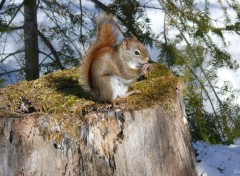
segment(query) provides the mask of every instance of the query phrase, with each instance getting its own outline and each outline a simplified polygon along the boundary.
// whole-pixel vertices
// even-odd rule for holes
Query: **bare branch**
[[[0,11],[2,9],[4,4],[6,0],[2,0],[0,4]]]
[[[0,26],[0,29],[4,31],[11,32],[16,30],[23,29],[23,26],[16,27],[6,26]]]
[[[165,13],[164,18],[164,29],[163,33],[166,46],[167,44],[168,46],[167,35],[167,29],[166,22],[167,18],[165,17],[167,16]],[[167,57],[168,67],[170,68],[169,54],[169,52],[167,52]]]
[[[54,48],[50,41],[45,37],[43,33],[42,34],[39,30],[37,31],[39,36],[45,44],[49,49],[53,55],[55,59],[55,61],[58,65],[61,70],[64,70],[65,68],[62,64],[59,57],[58,58],[58,54],[57,52]]]
[[[48,54],[44,52],[39,50],[39,53],[45,55],[47,59],[48,58],[49,58],[53,61],[54,61],[56,60],[52,57],[51,56],[52,53]],[[45,60],[45,59],[39,64],[41,65]]]
[[[23,26],[20,26],[16,27],[7,27],[9,28],[9,32],[12,31],[16,30],[23,29]]]
[[[11,56],[12,56],[19,53],[24,52],[24,50],[17,50],[16,52],[8,54],[7,56],[0,60],[0,63],[2,63],[8,58]]]
[[[84,42],[83,27],[83,13],[82,4],[82,0],[79,0],[80,11],[81,19],[80,34],[80,40],[82,44],[84,52],[86,53],[85,45]]]
[[[165,10],[163,8],[151,6],[143,5],[144,6],[139,6],[139,7],[152,9],[161,10]]]
[[[20,68],[22,69],[18,69],[4,72],[5,73],[0,73],[0,76],[2,76],[10,74],[15,72],[19,72],[24,70],[24,68]]]

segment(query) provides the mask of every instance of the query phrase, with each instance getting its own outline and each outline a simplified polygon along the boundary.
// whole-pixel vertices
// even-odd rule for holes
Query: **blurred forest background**
[[[1,87],[24,80],[35,80],[40,76],[79,65],[79,61],[85,54],[89,46],[95,39],[95,19],[103,12],[113,14],[117,19],[126,37],[134,35],[149,48],[152,57],[155,61],[163,63],[185,82],[184,99],[193,140],[202,140],[213,143],[231,144],[235,138],[240,137],[240,110],[238,101],[239,91],[230,81],[221,81],[218,71],[231,70],[237,74],[239,68],[240,58],[233,57],[226,48],[232,44],[228,36],[240,36],[240,3],[236,0],[140,0],[110,0],[106,1],[92,0],[1,0],[0,7],[0,83]],[[216,17],[216,13],[221,17]]]

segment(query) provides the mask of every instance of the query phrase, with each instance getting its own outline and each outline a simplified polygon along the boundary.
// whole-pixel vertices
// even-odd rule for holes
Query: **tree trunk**
[[[78,130],[72,135],[69,134],[59,125],[65,121],[60,122],[52,115],[40,113],[34,113],[20,117],[0,117],[0,176],[23,175],[42,175],[57,176],[61,175],[72,176],[105,176],[109,175],[118,176],[196,176],[194,153],[192,147],[181,94],[181,89],[179,86],[177,90],[177,98],[172,101],[166,106],[158,105],[140,110],[128,110],[118,107],[107,109],[96,110],[86,114],[83,118],[83,124],[79,124]],[[75,125],[76,121],[72,121],[72,125]]]
[[[37,0],[24,0],[24,34],[25,54],[25,76],[26,80],[34,80],[38,78],[39,78],[39,62],[38,43],[38,36],[37,32],[38,28],[37,23]]]

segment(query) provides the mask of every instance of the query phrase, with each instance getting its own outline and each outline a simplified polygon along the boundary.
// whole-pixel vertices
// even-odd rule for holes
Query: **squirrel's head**
[[[138,41],[136,37],[131,37],[133,38],[128,38],[124,39],[120,47],[122,51],[121,53],[124,60],[124,62],[126,62],[130,68],[134,69],[138,69],[142,68],[144,64],[148,63],[150,61],[150,57],[149,53],[147,49],[142,43]]]

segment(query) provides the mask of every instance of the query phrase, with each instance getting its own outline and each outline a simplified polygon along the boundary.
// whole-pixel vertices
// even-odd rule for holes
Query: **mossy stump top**
[[[100,103],[94,100],[92,96],[87,92],[84,89],[80,79],[80,73],[77,67],[62,71],[58,71],[54,73],[44,76],[37,80],[33,81],[23,81],[17,84],[9,86],[0,90],[0,116],[18,116],[24,113],[19,109],[26,99],[34,109],[35,112],[41,112],[56,115],[63,114],[72,116],[81,117],[86,112],[110,107],[110,105],[105,103]],[[151,67],[151,71],[147,74],[145,79],[133,83],[130,89],[137,89],[141,91],[141,93],[132,95],[126,98],[116,100],[114,103],[122,108],[136,110],[148,108],[157,104],[164,106],[168,105],[170,100],[174,100],[176,96],[176,89],[181,80],[173,75],[171,71],[163,65],[159,64],[153,64]]]
[[[139,110],[152,107],[152,106],[159,105],[166,109],[167,108],[171,107],[171,102],[176,100],[176,90],[177,86],[181,81],[179,78],[174,76],[170,70],[163,65],[159,64],[151,64],[151,70],[145,77],[145,79],[133,83],[130,89],[137,89],[141,91],[141,93],[132,95],[126,98],[116,100],[113,105],[105,103],[100,103],[94,100],[90,94],[84,90],[80,77],[80,72],[78,68],[73,68],[62,71],[58,71],[54,73],[44,76],[34,81],[24,81],[14,85],[9,86],[0,90],[0,117],[18,117],[25,116],[32,113],[43,114],[49,115],[60,124],[61,128],[73,134],[74,125],[76,128],[84,124],[84,115],[93,111],[107,111],[116,108],[123,110]]]

